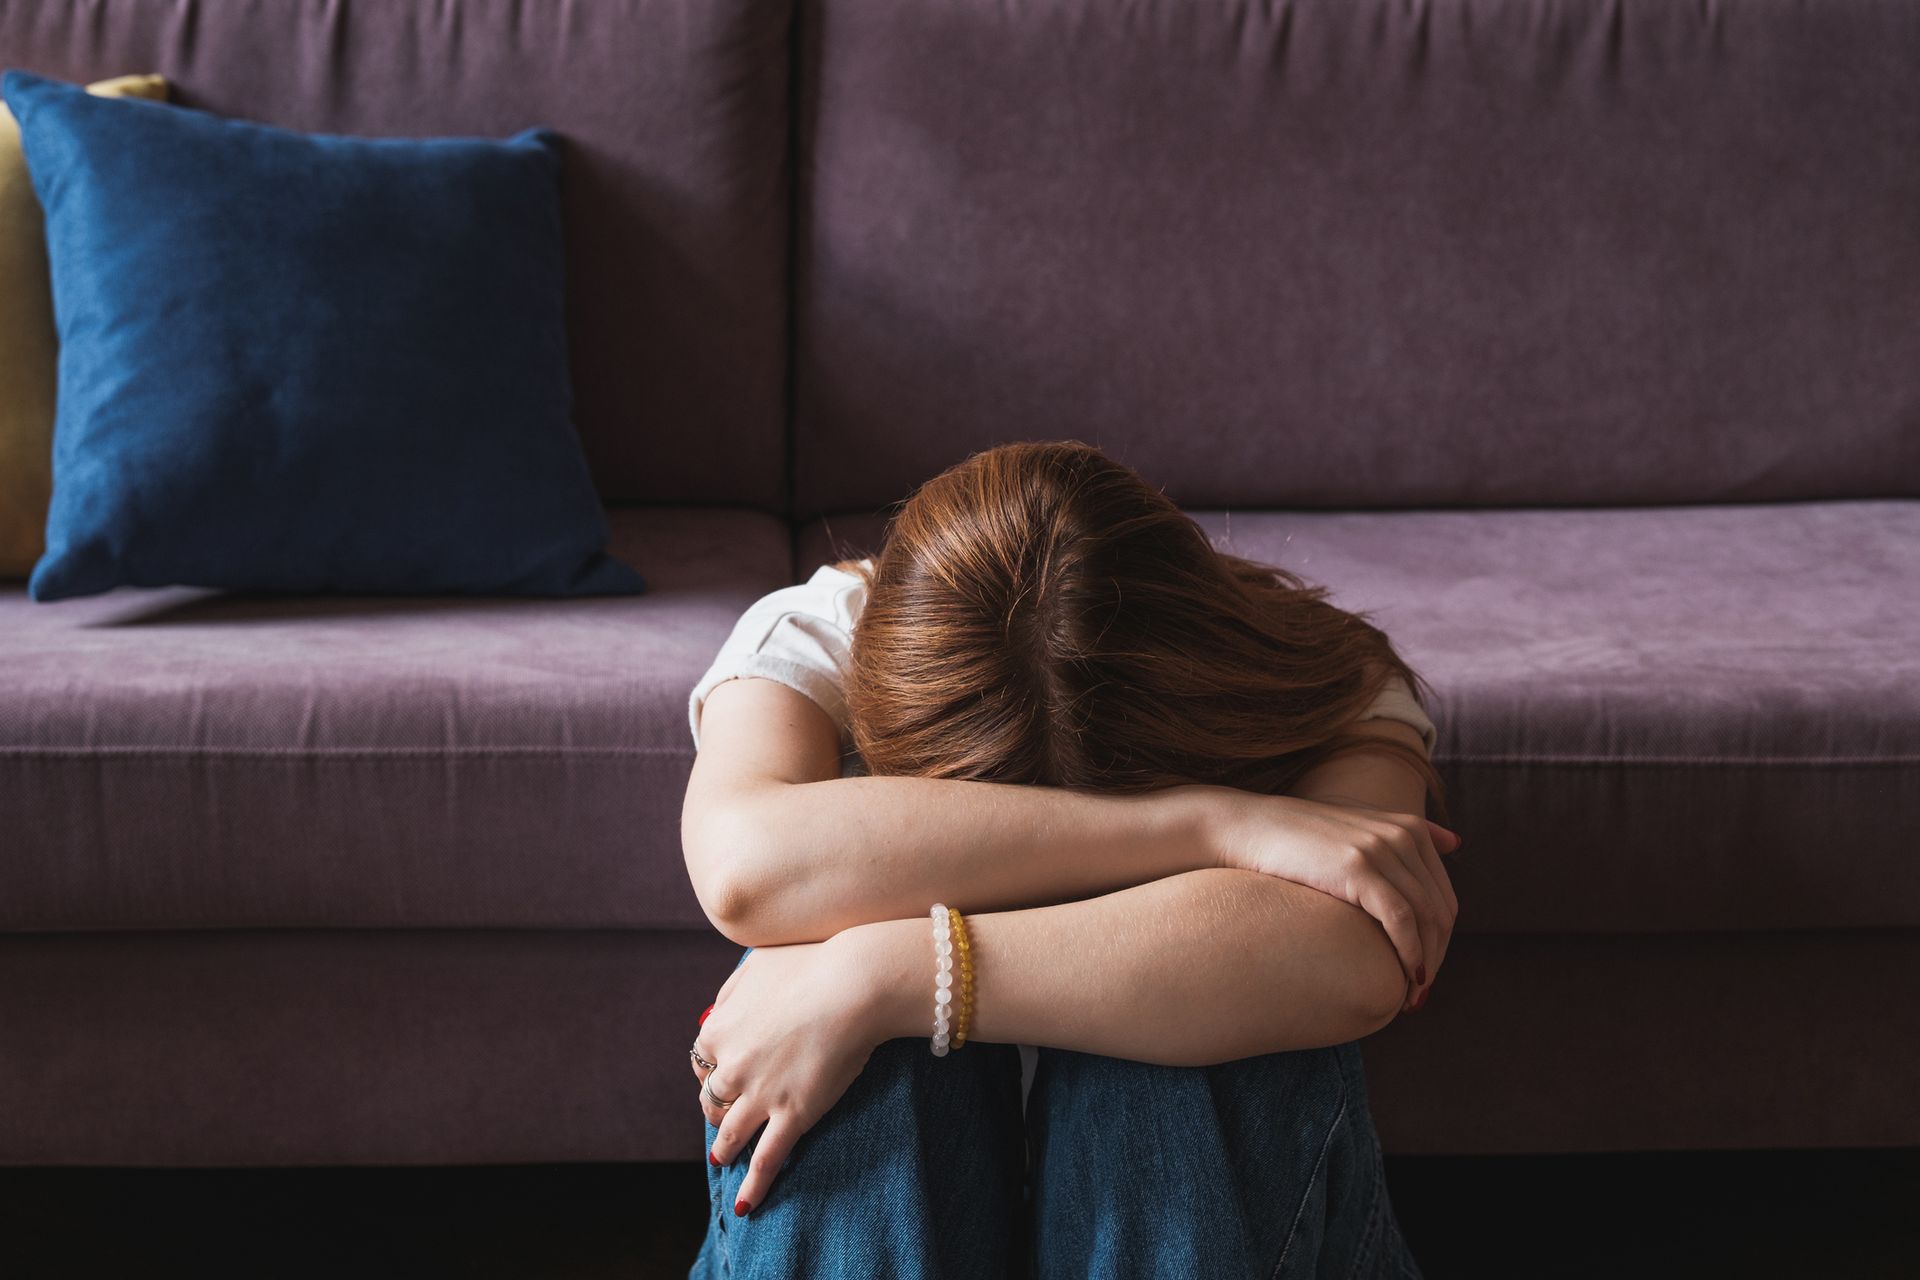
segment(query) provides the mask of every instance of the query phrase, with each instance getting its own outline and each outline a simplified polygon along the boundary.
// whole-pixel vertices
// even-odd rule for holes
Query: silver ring
[[[736,1102],[738,1098],[728,1101],[720,1100],[710,1089],[711,1073],[703,1082],[701,1091],[703,1096],[722,1109],[728,1108]]]
[[[693,1061],[700,1066],[710,1071],[714,1069],[717,1064],[707,1060],[698,1053],[697,1044],[690,1049],[690,1053]]]

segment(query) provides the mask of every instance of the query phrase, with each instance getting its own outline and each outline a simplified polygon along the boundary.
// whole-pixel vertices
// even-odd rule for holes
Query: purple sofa
[[[570,318],[579,425],[623,555],[655,586],[645,597],[557,600],[244,597],[176,587],[38,605],[0,587],[0,1163],[161,1165],[697,1159],[702,1129],[684,1049],[739,948],[712,930],[688,886],[677,840],[689,688],[749,600],[875,538],[878,510],[971,449],[1018,437],[1083,437],[1142,468],[1238,553],[1283,562],[1373,615],[1437,689],[1438,755],[1468,847],[1452,864],[1463,913],[1433,1004],[1365,1042],[1382,1140],[1397,1153],[1918,1144],[1920,1135],[1920,258],[1920,6],[1871,0],[1607,3],[1596,0],[1033,0],[71,0],[0,4],[3,62],[71,80],[158,70],[186,106],[332,133],[497,135],[544,123],[569,138]]]

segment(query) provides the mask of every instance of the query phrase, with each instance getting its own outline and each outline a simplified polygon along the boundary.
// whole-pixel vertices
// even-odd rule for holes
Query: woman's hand
[[[693,1061],[694,1074],[702,1080],[701,1109],[720,1131],[708,1157],[714,1164],[730,1165],[762,1124],[766,1123],[734,1209],[743,1216],[761,1201],[795,1142],[839,1100],[886,1036],[868,992],[871,983],[851,960],[845,945],[829,941],[752,948],[721,987],[695,1041],[697,1053],[715,1066],[710,1070]],[[723,1109],[712,1097],[732,1102]]]
[[[1422,816],[1373,808],[1330,804],[1297,796],[1261,794],[1222,788],[1215,797],[1208,844],[1220,865],[1261,872],[1311,887],[1359,907],[1381,923],[1400,957],[1412,991],[1437,974],[1449,944],[1459,904],[1435,843],[1451,854],[1461,843],[1456,834]]]

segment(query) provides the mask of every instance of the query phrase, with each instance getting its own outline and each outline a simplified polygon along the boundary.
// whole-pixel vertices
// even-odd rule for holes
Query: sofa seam
[[[691,747],[549,746],[507,746],[461,745],[442,747],[206,747],[155,745],[102,748],[0,747],[0,759],[43,758],[63,760],[95,760],[114,757],[137,758],[157,756],[295,758],[365,758],[412,757],[435,758],[457,755],[492,756],[693,756]]]
[[[1434,764],[1516,764],[1561,767],[1664,767],[1683,766],[1731,768],[1736,767],[1874,767],[1920,764],[1920,753],[1899,753],[1890,755],[1841,757],[1789,756],[1762,756],[1746,757],[1707,755],[1614,756],[1596,755],[1538,756],[1518,754],[1435,754]]]
[[[665,746],[623,746],[461,745],[404,747],[209,747],[158,744],[108,747],[0,746],[0,758],[98,759],[119,756],[353,757],[478,755],[483,756],[616,756],[693,755],[691,747]],[[1613,768],[1657,767],[1726,768],[1883,768],[1920,764],[1920,754],[1861,757],[1727,757],[1705,756],[1611,757],[1542,757],[1519,755],[1442,755],[1434,756],[1435,766],[1504,764],[1566,768],[1596,767]]]
[[[798,501],[799,462],[798,417],[800,373],[800,274],[802,195],[802,90],[805,29],[802,14],[805,0],[788,0],[786,67],[786,193],[783,351],[785,359],[782,401],[785,454],[783,507],[788,533],[788,579],[793,582],[801,581],[800,542],[802,523]]]

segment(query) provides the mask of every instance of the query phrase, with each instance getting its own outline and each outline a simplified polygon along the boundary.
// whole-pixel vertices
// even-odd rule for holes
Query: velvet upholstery
[[[1368,613],[1434,688],[1438,765],[1473,849],[1452,865],[1463,933],[1920,926],[1920,608],[1920,502],[1861,500],[1848,502],[1726,504],[1629,509],[1354,512],[1248,511],[1195,513],[1217,545],[1330,586],[1335,603]],[[812,523],[797,542],[801,570],[875,547],[882,522],[868,515]]]
[[[225,928],[280,926],[705,927],[680,856],[677,815],[694,751],[686,730],[686,697],[742,609],[789,574],[788,534],[775,517],[739,510],[614,508],[611,552],[622,557],[644,546],[659,566],[648,595],[551,600],[225,594],[184,588],[121,591],[51,604],[0,591],[0,807],[10,829],[0,868],[0,929]]]
[[[414,1164],[701,1159],[703,1127],[686,1052],[703,1008],[741,952],[712,931],[327,930],[0,934],[0,1091],[0,1162],[25,1164],[198,1165]],[[1851,930],[1457,939],[1428,1006],[1362,1042],[1382,1145],[1395,1153],[1475,1153],[1920,1144],[1920,1100],[1903,1047],[1920,1043],[1920,932]]]
[[[1920,392],[1911,355],[1920,334],[1920,8],[1874,0],[1625,5],[1595,0],[1141,0],[924,0],[461,0],[81,0],[0,6],[0,42],[16,65],[75,80],[146,68],[169,74],[186,104],[305,129],[502,136],[539,119],[582,145],[584,182],[568,194],[570,312],[582,431],[622,555],[648,545],[649,597],[517,602],[219,597],[184,588],[37,605],[0,595],[0,1164],[247,1164],[699,1159],[701,1126],[685,1046],[740,949],[706,925],[686,883],[676,823],[687,767],[685,694],[748,599],[877,534],[871,513],[970,448],[1017,436],[1093,438],[1144,469],[1232,550],[1289,565],[1375,617],[1433,686],[1439,766],[1469,847],[1453,861],[1463,914],[1430,1005],[1365,1042],[1374,1113],[1389,1151],[1459,1153],[1920,1144],[1920,861]]]
[[[1030,0],[812,0],[800,23],[795,502],[808,515],[880,505],[969,451],[1004,439],[1082,437],[1139,467],[1184,505],[1322,507],[1560,505],[1920,496],[1920,361],[1920,7],[1869,0],[1752,0],[1736,4],[1402,0]]]
[[[785,502],[786,448],[783,414],[787,203],[788,4],[781,0],[457,0],[66,0],[0,5],[0,46],[6,65],[76,82],[137,70],[165,74],[178,104],[292,129],[374,136],[507,136],[535,124],[553,129],[568,142],[564,229],[569,252],[567,316],[578,427],[601,493],[610,501],[740,503],[774,510]]]

